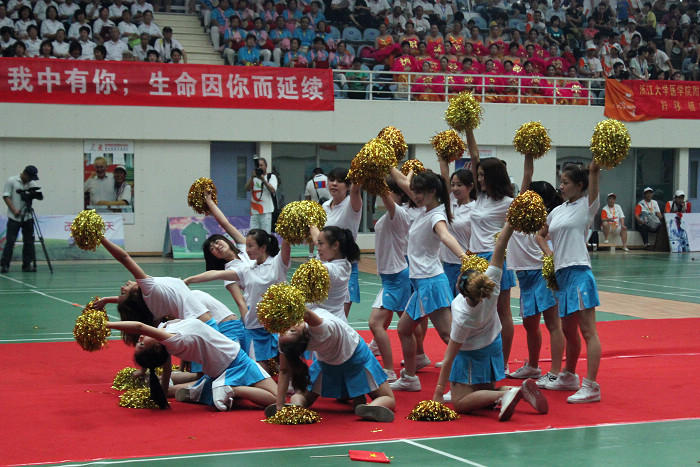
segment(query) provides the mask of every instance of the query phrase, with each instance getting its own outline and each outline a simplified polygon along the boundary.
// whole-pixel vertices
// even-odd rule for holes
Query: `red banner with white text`
[[[700,82],[686,81],[660,81],[625,80],[621,82],[611,79],[606,80],[605,115],[619,120],[630,121],[646,120],[658,118],[700,119]]]
[[[154,64],[141,62],[54,60],[49,59],[0,58],[0,102],[101,105],[268,109],[320,111],[334,111],[334,90],[331,70],[266,67],[239,67],[212,65],[193,65]]]

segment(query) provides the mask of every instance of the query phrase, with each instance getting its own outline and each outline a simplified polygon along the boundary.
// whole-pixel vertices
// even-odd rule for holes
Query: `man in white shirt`
[[[305,199],[314,201],[322,205],[326,201],[331,197],[328,187],[328,181],[327,177],[323,172],[323,168],[318,167],[313,170],[312,179],[307,182],[305,189]],[[309,258],[313,258],[314,245],[310,242],[309,247]]]
[[[31,211],[27,211],[33,199],[43,199],[43,195],[38,190],[38,170],[34,165],[29,165],[20,174],[7,178],[3,192],[3,199],[8,208],[7,217],[6,240],[0,261],[1,273],[8,273],[14,247],[20,228],[23,236],[22,267],[23,272],[36,272],[35,262],[34,233],[34,221]]]
[[[547,24],[551,24],[552,17],[557,16],[563,23],[565,19],[566,12],[561,8],[561,0],[552,0],[552,7],[548,9],[545,13],[545,19]]]
[[[72,20],[76,11],[81,7],[72,0],[66,0],[60,4],[58,8],[58,12],[59,20],[65,23],[70,23]]]
[[[171,53],[173,49],[179,49],[182,54],[182,62],[187,64],[187,55],[184,48],[177,40],[172,37],[173,33],[171,27],[167,26],[162,29],[163,37],[155,41],[154,48],[159,54],[163,62],[167,63],[171,61]]]
[[[46,9],[50,6],[54,6],[58,11],[58,4],[51,0],[39,0],[34,7],[33,11],[34,15],[34,19],[38,21],[44,21],[46,18]]]
[[[8,16],[7,15],[7,9],[5,5],[4,4],[0,4],[0,28],[5,27],[9,27],[14,31],[15,27],[14,25],[14,21]]]
[[[115,201],[114,181],[113,174],[107,172],[107,160],[103,157],[97,157],[93,163],[95,173],[88,178],[84,183],[85,205],[85,209],[95,209],[99,212],[109,212],[109,206],[105,205],[100,205],[101,200],[109,202]]]
[[[145,10],[143,14],[143,23],[139,25],[139,30],[142,34],[144,32],[150,35],[151,39],[156,38],[162,37],[161,28],[152,22],[153,18],[153,12],[149,10]]]
[[[414,28],[417,35],[422,38],[429,32],[430,28],[430,23],[428,19],[424,14],[423,6],[418,6],[414,8],[415,15],[412,19],[414,24]]]
[[[107,51],[106,60],[119,61],[123,60],[123,53],[129,50],[128,45],[120,39],[120,35],[118,27],[111,27],[109,32],[110,36],[110,40],[104,43],[104,45]]]
[[[636,205],[635,210],[636,229],[640,232],[645,247],[649,250],[648,232],[657,232],[663,220],[663,216],[657,202],[653,200],[654,192],[651,187],[644,188],[644,198]]]
[[[656,40],[650,40],[648,44],[649,50],[649,56],[648,60],[650,68],[650,78],[660,80],[670,80],[674,70],[672,63],[667,54],[663,51],[658,49],[658,44]]]
[[[267,161],[263,158],[257,158],[257,167],[252,173],[250,178],[245,186],[245,191],[251,191],[251,210],[250,229],[257,228],[262,229],[270,233],[272,232],[272,214],[276,208],[272,197],[276,194],[278,181],[275,175],[267,173]]]
[[[602,208],[601,213],[601,224],[604,234],[604,244],[609,244],[609,233],[619,233],[622,243],[624,251],[630,251],[627,247],[627,228],[625,224],[625,217],[621,207],[616,202],[616,193],[609,193],[607,196],[607,205]]]
[[[123,5],[121,0],[113,0],[112,4],[109,8],[109,17],[115,24],[122,20],[123,12],[129,9],[124,5]]]

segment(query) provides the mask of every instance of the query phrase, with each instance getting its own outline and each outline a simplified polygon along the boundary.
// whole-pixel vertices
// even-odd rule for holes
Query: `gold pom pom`
[[[438,156],[439,157],[449,163],[462,158],[463,155],[466,149],[466,143],[461,139],[456,131],[452,130],[447,130],[439,133],[430,140]]]
[[[217,204],[217,190],[215,185],[211,179],[207,178],[199,178],[190,187],[187,198],[188,206],[192,207],[195,212],[199,214],[209,215],[210,213],[205,197],[207,192],[211,192],[211,196],[214,203]]]
[[[445,119],[449,126],[458,132],[464,132],[468,130],[477,129],[483,117],[483,110],[480,104],[473,96],[471,92],[465,91],[450,99],[447,111],[446,110]]]
[[[317,423],[322,420],[318,413],[309,409],[294,405],[284,407],[278,411],[273,416],[263,420],[266,423],[281,425],[291,425],[310,424]]]
[[[99,350],[106,345],[107,338],[111,335],[111,330],[105,326],[109,320],[105,311],[93,308],[93,302],[91,301],[77,318],[73,333],[76,342],[86,351],[95,351]],[[100,299],[97,296],[95,300]]]
[[[74,239],[76,245],[83,250],[95,251],[100,244],[101,240],[104,236],[105,226],[103,219],[95,210],[84,210],[76,216],[71,225],[71,235]]]
[[[132,367],[126,367],[118,372],[115,377],[113,383],[112,388],[120,391],[124,391],[134,389],[138,389],[143,388],[147,386],[145,380],[141,378],[134,378],[133,373],[137,369]]]
[[[159,409],[158,405],[150,398],[150,390],[147,386],[143,388],[131,389],[120,395],[118,405],[121,407],[136,409]]]
[[[543,259],[542,274],[547,283],[548,288],[553,291],[558,291],[559,289],[557,281],[556,281],[554,265],[554,259],[553,255],[551,256],[543,254]]]
[[[396,159],[396,166],[406,155],[407,149],[407,145],[401,131],[395,127],[389,126],[382,129],[376,137],[386,142],[394,151],[394,155]]]
[[[551,149],[551,140],[546,128],[538,121],[536,122],[533,121],[522,125],[516,132],[513,142],[515,149],[522,154],[532,156],[535,160],[541,157]]]
[[[622,122],[612,119],[608,119],[597,124],[593,133],[590,144],[590,149],[597,164],[601,167],[611,169],[620,164],[626,157],[629,151],[631,144],[631,139],[628,131],[626,127]]]
[[[431,400],[424,400],[417,404],[406,419],[416,421],[452,421],[460,418],[459,414],[441,403]]]
[[[468,253],[462,256],[461,259],[462,263],[461,267],[460,272],[461,273],[470,269],[476,270],[484,274],[490,263],[485,259],[477,255]]]
[[[267,331],[271,333],[283,333],[292,327],[302,322],[305,310],[306,310],[304,294],[298,289],[286,283],[278,283],[270,286],[262,296],[261,300],[257,306],[258,319]]]
[[[404,175],[408,175],[408,173],[412,170],[414,174],[417,174],[426,171],[426,170],[421,161],[417,159],[409,159],[403,163],[401,167],[401,171]]]
[[[534,191],[529,190],[515,197],[509,208],[505,220],[513,226],[514,230],[528,234],[537,233],[545,225],[547,218],[547,211],[544,205],[543,199]]]
[[[362,186],[364,190],[373,195],[380,195],[384,193],[388,190],[385,180],[391,169],[397,165],[394,149],[386,141],[379,138],[375,138],[366,143],[357,155],[352,160],[350,169],[348,173],[348,178],[354,182]]]
[[[180,371],[180,366],[175,364],[172,364],[171,367],[171,372]],[[163,372],[163,367],[157,367],[155,370],[157,376],[162,376]]]
[[[320,229],[324,228],[327,217],[325,212],[321,205],[314,201],[305,200],[288,203],[282,210],[279,216],[276,225],[275,230],[288,244],[300,244],[311,241],[309,230],[309,226],[313,225]]]
[[[300,290],[304,294],[306,303],[317,303],[321,302],[327,298],[330,286],[330,279],[328,271],[321,262],[315,259],[312,259],[306,263],[301,264],[294,273],[291,280],[291,285]]]

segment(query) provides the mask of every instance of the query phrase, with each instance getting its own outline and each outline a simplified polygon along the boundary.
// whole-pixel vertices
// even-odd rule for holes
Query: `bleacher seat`
[[[525,22],[518,18],[510,18],[508,21],[508,28],[512,29],[516,29],[522,32],[525,32],[526,24]]]
[[[362,34],[358,28],[354,27],[347,27],[342,31],[342,36],[343,40],[349,42],[358,43],[363,41]]]
[[[371,43],[373,44],[377,37],[379,37],[380,33],[378,29],[372,28],[366,28],[363,35],[363,40],[366,42]]]
[[[277,66],[275,62],[271,61],[262,61],[261,64],[263,66],[275,67]]]
[[[334,83],[334,95],[335,99],[346,99],[345,92],[337,83]]]
[[[332,26],[331,24],[330,29],[331,36],[336,42],[341,39],[341,34],[339,30],[336,26]]]
[[[476,25],[479,29],[483,31],[487,31],[488,29],[488,25],[485,19],[479,15],[477,15],[470,18],[473,19]]]

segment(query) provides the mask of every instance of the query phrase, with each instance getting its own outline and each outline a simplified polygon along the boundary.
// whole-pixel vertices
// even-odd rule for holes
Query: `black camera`
[[[258,177],[262,177],[263,173],[264,173],[263,169],[259,168],[256,168],[255,171],[256,176]]]
[[[16,191],[20,196],[22,201],[29,204],[35,199],[39,200],[43,200],[43,194],[40,190],[42,189],[39,187],[32,187],[25,189],[17,189]]]

